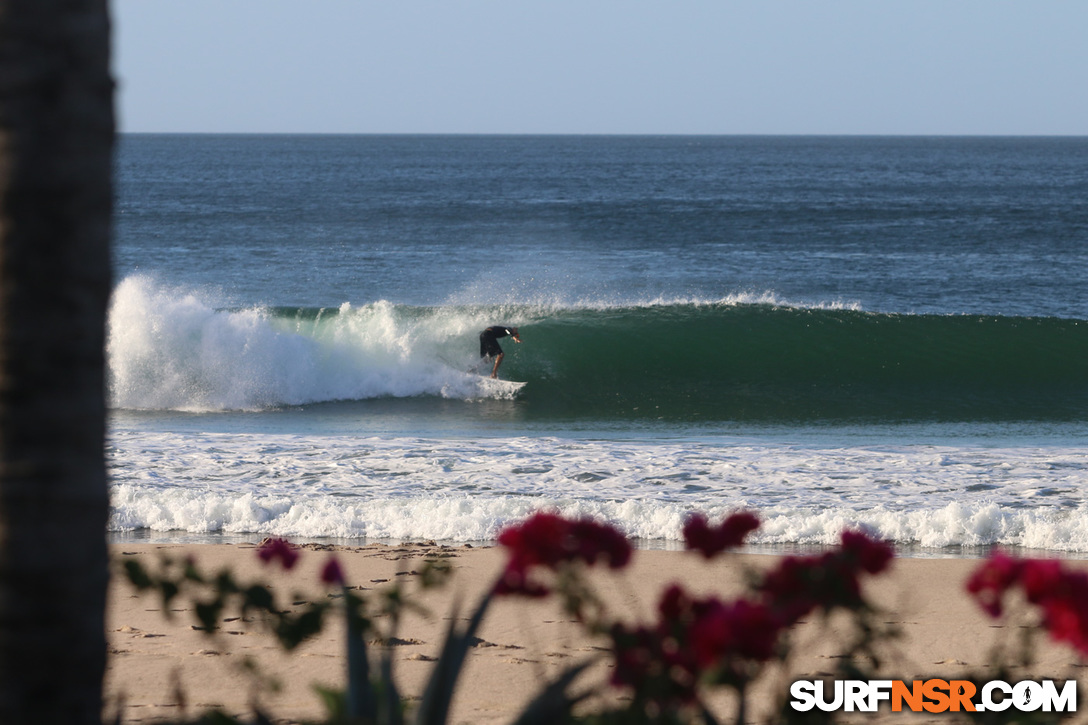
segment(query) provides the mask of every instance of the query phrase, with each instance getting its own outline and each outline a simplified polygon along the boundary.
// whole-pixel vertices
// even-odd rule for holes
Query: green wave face
[[[521,415],[533,418],[604,420],[659,419],[678,421],[974,421],[1088,421],[1088,320],[966,315],[882,314],[843,309],[803,308],[729,302],[585,308],[495,307],[410,307],[381,303],[348,311],[280,309],[270,311],[293,330],[316,341],[352,339],[385,346],[385,363],[413,366],[423,372],[437,365],[460,375],[477,360],[477,331],[490,324],[520,325],[524,345],[505,339],[501,377],[529,383],[516,398]],[[403,364],[392,359],[410,349]]]
[[[503,364],[506,376],[530,382],[522,396],[529,411],[539,415],[597,419],[643,417],[690,421],[854,419],[893,420],[1073,420],[1088,417],[1088,322],[1077,320],[972,316],[890,315],[843,310],[781,308],[761,305],[677,305],[562,312],[522,327],[525,343]]]

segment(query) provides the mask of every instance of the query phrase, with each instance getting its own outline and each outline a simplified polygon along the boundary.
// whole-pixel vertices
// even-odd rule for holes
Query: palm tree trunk
[[[0,723],[100,723],[105,659],[104,612],[108,567],[105,531],[109,505],[104,460],[105,417],[104,368],[105,317],[110,285],[111,166],[114,137],[113,88],[109,70],[110,31],[106,0],[0,0]]]

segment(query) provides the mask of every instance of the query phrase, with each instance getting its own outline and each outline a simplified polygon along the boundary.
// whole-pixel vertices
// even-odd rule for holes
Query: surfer
[[[497,342],[499,338],[510,336],[517,344],[522,342],[517,327],[497,326],[491,326],[480,333],[480,353],[481,359],[494,358],[494,363],[490,378],[497,378],[497,372],[505,353]]]

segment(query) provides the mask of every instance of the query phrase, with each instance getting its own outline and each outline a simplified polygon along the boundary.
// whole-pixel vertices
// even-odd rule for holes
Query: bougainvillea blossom
[[[546,586],[530,578],[530,568],[539,567],[555,570],[562,564],[580,562],[590,566],[602,563],[613,569],[621,569],[629,563],[633,549],[625,535],[617,528],[586,517],[571,520],[553,512],[542,511],[534,514],[520,523],[506,528],[497,536],[498,543],[509,551],[510,558],[494,591],[498,594],[517,594],[533,597],[545,596],[549,591]]]
[[[710,524],[705,514],[698,512],[694,513],[687,518],[682,531],[686,548],[701,553],[705,558],[710,559],[728,549],[740,546],[748,534],[758,528],[760,524],[758,517],[751,512],[741,511],[729,516],[716,526]]]
[[[258,556],[266,564],[278,560],[285,570],[291,570],[299,559],[299,553],[286,539],[280,538],[265,539],[258,547]]]
[[[1088,656],[1088,572],[1069,570],[1060,561],[1050,560],[1015,559],[1002,551],[996,551],[974,571],[967,581],[966,588],[982,609],[995,618],[1003,614],[1006,596],[1015,588],[1021,588],[1027,603],[1040,607],[1042,616],[1042,626],[1055,641],[1067,643],[1081,654]]]

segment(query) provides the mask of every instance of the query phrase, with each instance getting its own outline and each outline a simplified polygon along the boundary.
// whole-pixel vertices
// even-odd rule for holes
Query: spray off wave
[[[114,292],[109,317],[108,349],[111,401],[116,408],[189,411],[252,410],[338,400],[361,400],[379,397],[441,396],[449,398],[512,397],[512,389],[489,383],[465,371],[475,361],[460,350],[460,365],[445,361],[445,353],[454,353],[452,341],[467,337],[488,324],[473,315],[417,315],[384,301],[356,308],[346,303],[337,309],[284,311],[267,308],[225,310],[211,305],[194,292],[167,288],[142,275],[126,278]]]

